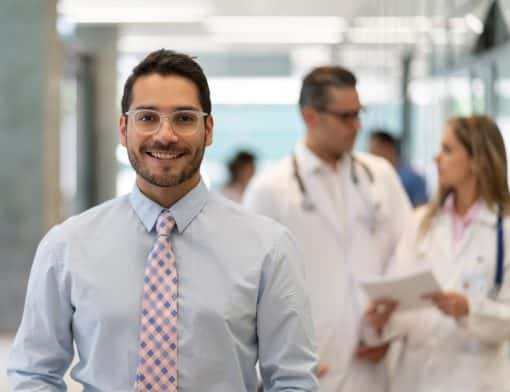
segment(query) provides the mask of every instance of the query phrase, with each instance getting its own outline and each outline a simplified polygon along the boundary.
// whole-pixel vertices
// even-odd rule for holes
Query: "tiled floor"
[[[7,382],[6,370],[8,353],[9,353],[12,342],[13,336],[0,336],[0,392],[8,392],[9,390]],[[76,383],[69,379],[68,374],[66,377],[66,382],[68,386],[68,392],[77,392],[81,391],[80,386]]]

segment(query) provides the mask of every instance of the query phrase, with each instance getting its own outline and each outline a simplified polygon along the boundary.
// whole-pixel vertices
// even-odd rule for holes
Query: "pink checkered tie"
[[[177,391],[178,387],[177,370],[178,346],[177,325],[178,315],[177,302],[178,284],[176,263],[170,240],[170,234],[175,224],[175,220],[168,210],[164,210],[157,219],[156,228],[158,235],[156,242],[148,258],[144,281],[139,342],[139,361],[136,378],[136,391]]]

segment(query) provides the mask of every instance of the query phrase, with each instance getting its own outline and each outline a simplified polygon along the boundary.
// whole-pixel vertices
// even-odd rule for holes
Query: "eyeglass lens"
[[[177,111],[168,115],[170,122],[173,131],[180,134],[187,134],[195,132],[198,128],[200,117],[200,113],[192,111]],[[156,111],[148,110],[142,110],[135,113],[134,120],[136,130],[142,133],[153,133],[159,130],[163,121],[163,117],[167,117]]]

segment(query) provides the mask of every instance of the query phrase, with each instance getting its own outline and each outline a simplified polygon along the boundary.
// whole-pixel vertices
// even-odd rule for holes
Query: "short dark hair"
[[[378,129],[374,129],[370,134],[370,138],[376,140],[392,147],[398,156],[402,155],[401,154],[401,140],[385,129],[383,127]]]
[[[204,112],[210,115],[211,109],[210,92],[207,79],[201,67],[194,59],[188,55],[165,49],[160,49],[149,54],[135,67],[125,83],[121,103],[121,108],[123,115],[128,111],[133,99],[132,89],[135,82],[140,77],[152,74],[156,74],[164,76],[177,75],[188,79],[194,83],[198,90],[200,103]]]
[[[235,155],[227,164],[229,170],[230,176],[232,180],[236,180],[238,176],[239,170],[243,167],[249,164],[255,164],[256,156],[252,153],[248,151],[244,150],[239,150]]]
[[[399,141],[389,132],[385,130],[380,129],[376,129],[370,133],[370,138],[373,138],[384,143],[394,145],[392,146],[397,146]]]
[[[314,69],[306,75],[303,81],[299,101],[299,107],[310,106],[317,108],[324,108],[328,102],[328,92],[330,87],[339,88],[355,88],[357,82],[356,78],[352,72],[345,68],[340,66],[322,66]]]

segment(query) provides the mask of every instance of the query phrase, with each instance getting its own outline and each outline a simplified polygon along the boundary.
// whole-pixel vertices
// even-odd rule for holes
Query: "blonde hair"
[[[477,187],[481,197],[491,209],[501,208],[505,215],[510,214],[510,196],[507,178],[507,164],[506,153],[503,139],[497,124],[488,116],[479,115],[467,117],[453,117],[446,124],[454,133],[459,142],[463,145],[469,155],[474,161],[478,169],[476,173],[477,179]],[[447,197],[453,190],[449,188],[439,186],[438,191],[433,199],[427,206],[425,215],[420,225],[420,234],[424,235],[429,229]]]

